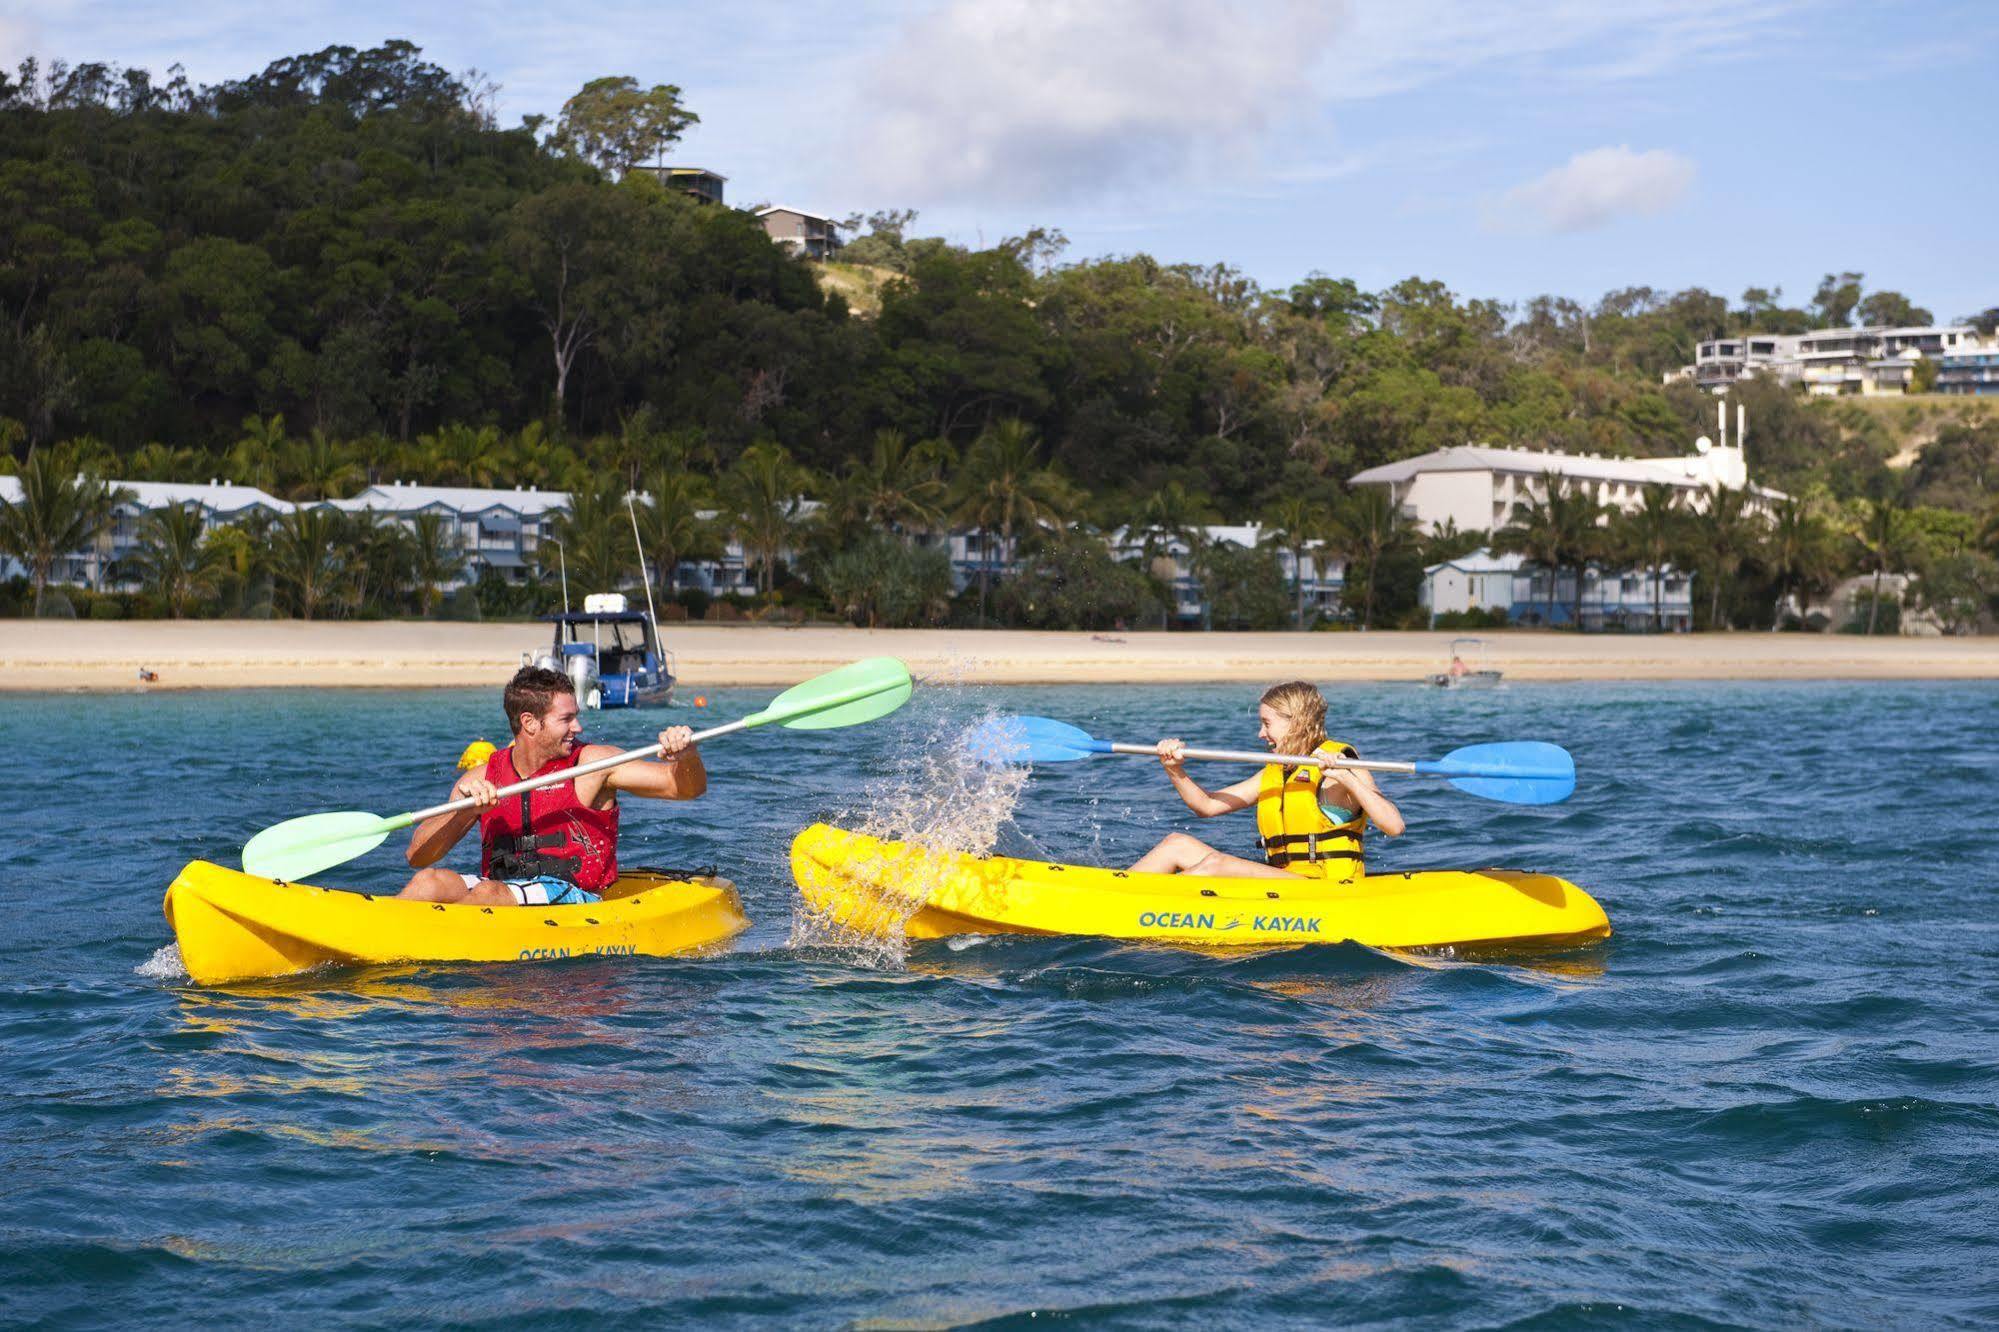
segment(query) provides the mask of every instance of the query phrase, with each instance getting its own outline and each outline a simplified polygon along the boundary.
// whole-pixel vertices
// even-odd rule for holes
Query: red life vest
[[[482,846],[481,875],[491,879],[516,880],[552,875],[592,892],[601,892],[617,880],[618,805],[596,810],[580,803],[573,779],[517,794],[483,811],[479,817]],[[497,750],[486,762],[485,777],[499,787],[519,782],[510,747]],[[581,754],[580,746],[566,756],[556,757],[532,775],[537,777],[577,765]]]

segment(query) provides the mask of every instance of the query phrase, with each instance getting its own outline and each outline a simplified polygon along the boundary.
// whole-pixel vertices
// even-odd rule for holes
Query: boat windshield
[[[649,645],[648,627],[643,620],[626,619],[608,621],[574,620],[561,622],[558,627],[559,639],[569,642],[594,644],[597,650],[597,668],[600,675],[620,674],[645,668]]]

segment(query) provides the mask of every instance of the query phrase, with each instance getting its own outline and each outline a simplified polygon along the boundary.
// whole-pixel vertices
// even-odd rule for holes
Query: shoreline
[[[1267,683],[1290,677],[1329,682],[1416,682],[1445,666],[1451,631],[1289,632],[1224,633],[1132,631],[1113,634],[1020,630],[869,630],[832,626],[668,624],[662,627],[667,647],[677,655],[681,688],[790,685],[861,657],[887,655],[905,659],[914,674],[970,685]],[[296,687],[347,688],[497,687],[548,634],[537,622],[68,621],[0,620],[0,692],[114,692]],[[1747,631],[1693,635],[1578,635],[1528,629],[1479,632],[1507,681],[1710,680],[1999,680],[1999,638],[1866,637]],[[141,666],[159,673],[158,683],[139,684]]]

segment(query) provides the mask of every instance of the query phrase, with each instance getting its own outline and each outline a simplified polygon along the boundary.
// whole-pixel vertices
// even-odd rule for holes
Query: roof
[[[790,213],[808,219],[826,223],[831,226],[839,227],[843,224],[833,218],[807,210],[781,205],[772,205],[756,211],[756,216],[762,218],[778,212]]]
[[[1694,475],[1688,465],[1695,459],[1623,459],[1481,445],[1460,445],[1367,469],[1349,478],[1349,484],[1398,484],[1426,472],[1489,471],[1536,477],[1552,473],[1570,477],[1638,484],[1664,482],[1685,487],[1705,486],[1708,478]]]
[[[567,509],[569,492],[481,487],[456,487],[398,483],[371,486],[352,499],[332,502],[334,506],[350,511],[361,509],[412,513],[432,506],[441,506],[459,513],[474,513],[501,506],[521,515],[539,515],[555,509]]]
[[[1518,573],[1526,562],[1525,556],[1517,551],[1495,556],[1488,549],[1482,547],[1464,556],[1424,567],[1424,574],[1428,576],[1446,568],[1473,575]]]
[[[279,513],[291,512],[295,506],[255,487],[217,481],[205,483],[111,480],[108,486],[130,492],[134,504],[149,510],[181,503],[194,502],[213,512],[232,513],[255,507],[263,507]],[[22,490],[17,476],[0,476],[0,499],[15,503],[21,498]]]

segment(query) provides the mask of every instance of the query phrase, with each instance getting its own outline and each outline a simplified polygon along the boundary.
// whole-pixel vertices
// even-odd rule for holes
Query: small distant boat
[[[647,614],[630,609],[625,595],[609,593],[586,596],[582,612],[565,611],[548,617],[555,627],[552,648],[539,653],[523,653],[523,663],[554,669],[570,677],[579,703],[588,710],[664,705],[670,702],[676,679],[675,657],[661,646],[655,625]]]
[[[1502,672],[1489,666],[1487,659],[1487,645],[1479,638],[1465,637],[1452,640],[1448,667],[1444,671],[1426,676],[1426,684],[1447,689],[1492,688],[1501,681]]]

